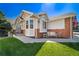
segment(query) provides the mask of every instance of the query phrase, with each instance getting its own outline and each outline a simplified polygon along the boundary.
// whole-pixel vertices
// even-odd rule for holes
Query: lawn
[[[25,44],[19,40],[15,38],[7,38],[5,39],[0,39],[0,55],[3,56],[79,56],[79,43],[78,42],[76,43],[65,42],[61,43],[52,43],[48,42],[40,43],[29,43]]]

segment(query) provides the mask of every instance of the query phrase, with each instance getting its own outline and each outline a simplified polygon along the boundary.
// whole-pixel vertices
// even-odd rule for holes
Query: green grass
[[[79,54],[79,43],[75,43],[66,42],[62,43],[45,43],[42,47],[38,52],[36,55],[41,56],[78,56]]]
[[[15,38],[8,38],[0,40],[0,55],[4,55],[5,56],[6,55],[11,56],[9,55],[16,56],[23,56],[21,55],[26,56],[24,55],[30,56],[31,54],[31,56],[36,54],[39,49],[40,49],[43,44],[44,43],[35,43],[31,44],[33,43],[28,44],[30,43],[26,44],[22,43],[22,42]]]
[[[47,42],[41,43],[29,43],[25,44],[22,42],[15,38],[8,38],[0,40],[0,55],[3,56],[11,56],[9,55],[14,56],[36,56],[34,55],[39,56],[79,56],[79,42],[75,43],[66,42],[60,43],[51,43]]]

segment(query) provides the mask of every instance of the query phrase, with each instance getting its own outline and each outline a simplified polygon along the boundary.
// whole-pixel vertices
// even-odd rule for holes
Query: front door
[[[31,18],[30,20],[27,20],[26,23],[26,36],[34,37],[35,35],[34,26],[34,22]]]

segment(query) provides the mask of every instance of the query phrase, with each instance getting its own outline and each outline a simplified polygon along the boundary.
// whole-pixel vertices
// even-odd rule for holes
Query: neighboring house
[[[79,21],[78,24],[77,28],[79,31]]]
[[[56,17],[54,17],[48,18],[47,14],[43,13],[41,13],[37,15],[36,15],[31,12],[30,12],[23,10],[19,16],[17,18],[15,22],[15,26],[16,26],[14,30],[16,32],[22,34],[26,36],[39,38],[47,36],[50,37],[57,37],[70,38],[68,37],[72,38],[73,36],[73,35],[72,25],[73,27],[72,23],[74,18],[75,17],[77,16],[73,13],[71,13],[63,15]]]
[[[73,28],[74,33],[75,32],[79,32],[79,22],[75,23],[73,21],[73,25],[76,24]]]
[[[73,30],[77,30],[78,26],[78,22],[76,18],[77,17],[74,17],[73,24]]]

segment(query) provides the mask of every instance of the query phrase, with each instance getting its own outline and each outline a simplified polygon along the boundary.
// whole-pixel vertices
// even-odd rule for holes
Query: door
[[[34,23],[33,19],[29,19],[31,20],[27,20],[26,23],[26,36],[34,37],[35,35],[34,27]]]

